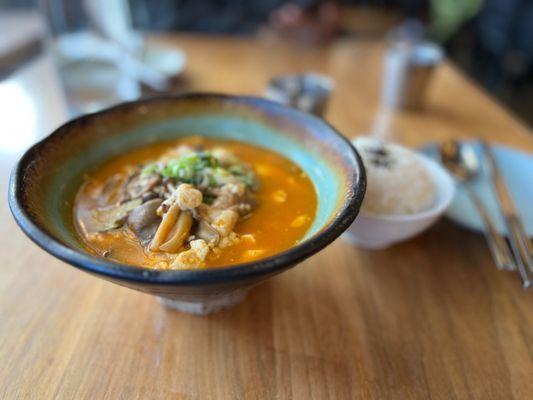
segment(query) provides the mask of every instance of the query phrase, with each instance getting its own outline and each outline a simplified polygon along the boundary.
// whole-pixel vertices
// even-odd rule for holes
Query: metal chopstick
[[[512,254],[504,236],[498,232],[486,208],[475,191],[467,184],[464,185],[465,189],[474,205],[477,210],[478,214],[482,221],[484,226],[483,232],[497,268],[501,270],[516,270]]]
[[[522,279],[523,285],[526,288],[532,285],[530,274],[533,269],[533,264],[530,253],[530,248],[529,239],[525,233],[524,227],[512,198],[500,172],[492,150],[486,141],[481,140],[482,147],[486,159],[488,160],[490,168],[490,175],[500,210],[504,218],[508,231],[511,250],[515,259],[518,270]]]

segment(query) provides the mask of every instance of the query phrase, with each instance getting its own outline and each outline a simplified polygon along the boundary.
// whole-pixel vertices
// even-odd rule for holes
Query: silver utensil
[[[442,164],[448,169],[460,184],[462,184],[475,207],[484,225],[484,234],[490,250],[496,265],[500,269],[514,270],[515,268],[511,254],[504,237],[499,233],[490,217],[484,204],[470,185],[473,179],[478,175],[480,167],[475,154],[471,148],[456,141],[449,141],[442,144],[440,148],[440,155]]]
[[[400,40],[393,43],[386,52],[383,63],[383,72],[381,92],[381,103],[385,106],[395,109],[406,109],[417,110],[423,108],[424,104],[425,96],[435,70],[442,61],[444,54],[443,49],[435,43],[425,42],[417,42],[413,43]]]
[[[278,76],[271,79],[269,82],[265,92],[265,97],[271,100],[300,109],[300,110],[323,117],[330,96],[334,85],[333,80],[327,76],[314,73],[307,73],[303,74]]]
[[[524,281],[524,287],[531,286],[531,282],[528,278],[526,285],[526,280],[529,276],[529,272],[533,271],[533,261],[530,252],[530,246],[529,239],[525,232],[525,229],[515,204],[499,170],[495,157],[492,150],[486,141],[481,140],[482,148],[489,167],[489,175],[492,181],[494,191],[498,200],[498,205],[503,216],[507,227],[512,252],[514,256],[519,271]]]

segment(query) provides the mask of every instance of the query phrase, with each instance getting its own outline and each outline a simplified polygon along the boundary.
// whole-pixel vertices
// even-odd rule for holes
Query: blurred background
[[[74,103],[80,113],[98,109],[101,104],[90,104],[86,96],[98,98],[113,81],[115,100],[136,98],[145,90],[164,91],[169,76],[183,68],[185,54],[164,54],[160,51],[149,54],[142,50],[142,38],[132,32],[180,32],[216,35],[253,35],[265,40],[291,40],[303,46],[324,46],[333,40],[348,36],[366,40],[374,38],[402,37],[408,40],[429,40],[442,46],[447,56],[461,69],[529,124],[533,124],[533,0],[366,0],[323,1],[303,0],[294,1],[272,0],[83,0],[0,0],[0,80],[5,79],[42,51],[51,38],[60,64],[68,57],[70,62],[62,73],[62,80],[71,97],[76,98],[76,87],[88,74],[88,68],[102,78],[104,83],[84,82],[86,88],[91,86],[95,93],[84,92],[83,105]],[[124,62],[127,72],[114,75],[104,64],[118,57]],[[80,66],[70,61],[90,58],[98,54],[98,63]],[[90,37],[78,34],[85,29],[98,33]],[[143,84],[141,88],[136,85],[140,80]]]

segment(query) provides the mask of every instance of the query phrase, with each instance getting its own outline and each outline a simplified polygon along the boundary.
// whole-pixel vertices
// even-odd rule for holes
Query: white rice
[[[436,198],[436,187],[430,175],[418,157],[412,150],[396,145],[384,142],[371,138],[358,138],[353,142],[362,157],[367,175],[367,189],[364,201],[362,205],[362,211],[369,214],[405,215],[418,213],[430,209]]]

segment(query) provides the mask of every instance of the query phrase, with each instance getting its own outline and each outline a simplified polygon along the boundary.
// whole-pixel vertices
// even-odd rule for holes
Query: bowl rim
[[[366,175],[362,159],[350,141],[326,121],[320,118],[260,97],[250,96],[242,96],[204,92],[195,92],[176,95],[166,95],[126,102],[92,113],[83,115],[68,121],[57,128],[51,133],[27,149],[12,169],[9,185],[8,202],[12,213],[18,225],[31,240],[48,253],[69,264],[86,272],[104,276],[115,280],[148,284],[169,285],[187,285],[212,284],[248,280],[258,276],[274,274],[295,265],[323,249],[337,238],[351,225],[358,213],[363,199],[366,187]],[[31,217],[25,208],[22,200],[24,171],[42,146],[69,126],[92,119],[96,116],[105,115],[156,102],[199,100],[206,100],[243,102],[259,107],[273,107],[283,112],[290,112],[301,117],[310,118],[325,125],[329,130],[329,134],[335,136],[346,144],[346,149],[354,161],[353,166],[356,178],[350,185],[352,190],[342,201],[340,209],[320,232],[300,243],[284,251],[263,259],[224,267],[193,270],[154,270],[108,260],[71,248],[53,237],[47,230]]]

